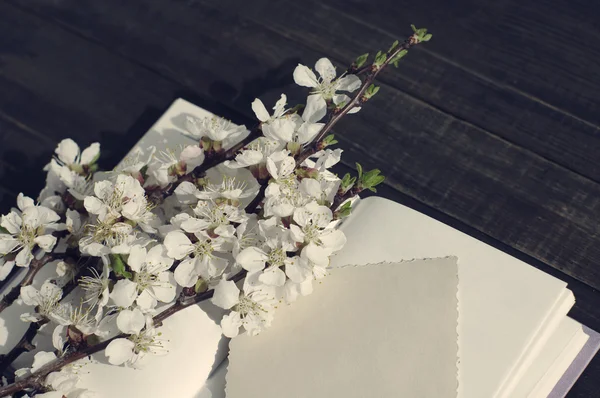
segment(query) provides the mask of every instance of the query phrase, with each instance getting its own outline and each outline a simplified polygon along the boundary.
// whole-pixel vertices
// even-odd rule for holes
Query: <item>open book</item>
[[[369,198],[357,202],[352,214],[340,227],[348,236],[348,245],[331,260],[334,267],[423,258],[457,256],[459,264],[459,294],[458,365],[459,397],[471,398],[492,397],[546,397],[564,373],[569,378],[560,382],[568,389],[598,349],[598,340],[594,338],[573,368],[565,373],[589,338],[580,325],[565,316],[575,301],[565,283],[461,232],[405,206],[380,198]],[[183,377],[175,367],[157,366],[142,370],[121,369],[102,364],[90,365],[82,385],[99,392],[100,396],[123,397],[129,396],[160,397],[169,396],[206,398],[223,396],[225,365],[218,366],[226,359],[226,343],[213,319],[196,309],[183,311],[184,316],[170,318],[164,323],[173,338],[183,339],[169,355],[169,364],[181,363],[188,370]],[[185,116],[208,117],[210,113],[183,100],[177,100],[131,151],[129,157],[148,152],[150,145],[159,149],[174,148],[192,141],[182,134]],[[19,335],[24,331],[15,315],[6,311],[2,315],[7,325],[14,325],[14,335]],[[178,335],[177,330],[190,322],[194,324],[197,335]],[[31,359],[23,355],[16,366],[26,366]],[[191,346],[195,352],[192,360],[188,354]],[[216,310],[207,303],[204,307],[210,312]],[[100,363],[104,360],[102,355],[96,355]],[[133,380],[131,372],[137,372]]]

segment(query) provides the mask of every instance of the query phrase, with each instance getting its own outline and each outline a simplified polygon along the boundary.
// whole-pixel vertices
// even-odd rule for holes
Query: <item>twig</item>
[[[7,368],[23,353],[36,348],[31,343],[39,331],[40,327],[49,321],[45,318],[37,322],[32,322],[21,339],[11,350],[8,354],[0,355],[0,375],[4,374]],[[63,296],[60,301],[64,300],[77,285],[78,278],[86,271],[85,265],[82,265],[70,281],[62,288],[63,292]]]
[[[377,76],[394,58],[400,52],[408,49],[419,42],[414,34],[403,43],[395,48],[392,52],[387,54],[387,59],[381,66],[375,67],[372,65],[359,69],[360,73],[364,73],[369,72],[363,82],[360,88],[347,104],[338,112],[333,114],[331,118],[325,125],[311,143],[307,145],[303,151],[299,155],[296,160],[296,164],[299,165],[310,156],[318,151],[322,139],[328,134],[341,118],[357,105],[362,99],[367,89],[373,82]]]
[[[30,264],[26,274],[20,283],[12,288],[0,301],[0,313],[7,308],[19,297],[21,288],[29,285],[32,283],[35,276],[44,265],[52,261],[57,258],[56,256],[51,253],[48,253],[38,260],[36,259],[32,260]]]
[[[261,203],[265,196],[266,190],[268,186],[268,179],[264,181],[260,181],[260,187],[259,191],[251,203],[247,206],[246,205],[245,212],[248,213],[253,213]]]
[[[49,321],[47,319],[43,319],[38,322],[32,322],[20,340],[16,345],[9,353],[4,355],[0,355],[0,375],[3,375],[5,371],[22,353],[30,351],[36,348],[33,346],[32,342],[34,338],[37,334],[41,326],[47,323]]]
[[[212,157],[205,160],[205,162],[195,168],[192,172],[180,177],[166,188],[162,193],[162,200],[173,194],[176,189],[181,183],[186,181],[190,182],[203,176],[206,171],[228,160],[234,159],[238,151],[246,146],[256,139],[260,137],[262,133],[260,125],[258,125],[250,131],[249,135],[244,139],[229,149]]]
[[[28,388],[39,388],[43,387],[43,382],[47,375],[60,369],[69,364],[103,350],[114,340],[121,338],[126,338],[130,335],[124,334],[120,334],[110,339],[86,348],[80,351],[76,351],[54,360],[47,364],[31,375],[23,379],[4,387],[0,388],[0,397],[4,397],[10,395]],[[179,301],[153,318],[154,324],[161,324],[164,320],[178,312],[190,306],[212,298],[214,294],[214,290],[208,290],[208,291],[186,299]],[[246,274],[246,270],[242,270],[238,274],[228,279],[236,282],[244,278]]]

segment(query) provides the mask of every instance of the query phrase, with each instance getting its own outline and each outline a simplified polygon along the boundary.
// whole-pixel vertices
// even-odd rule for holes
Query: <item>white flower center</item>
[[[233,310],[239,312],[242,319],[251,316],[261,318],[268,310],[259,303],[254,301],[250,298],[248,296],[242,295],[238,303],[233,308]]]
[[[155,334],[153,330],[151,334],[147,332],[149,331],[145,330],[139,333],[141,334],[133,335],[129,336],[129,340],[133,342],[134,346],[133,351],[137,354],[141,353],[154,352],[163,348],[163,345],[160,339],[156,338],[162,334],[160,333]]]
[[[144,268],[139,272],[135,273],[134,277],[134,281],[137,285],[140,293],[150,287],[155,286],[159,284],[158,277],[157,275],[149,272]]]
[[[325,81],[320,76],[318,84],[311,92],[315,94],[320,94],[323,98],[327,100],[331,100],[335,95],[339,85],[339,79],[334,79],[331,81]]]
[[[286,252],[281,248],[277,248],[272,250],[269,254],[267,262],[273,267],[280,267],[284,265],[285,264],[285,260],[287,257]]]
[[[54,294],[47,295],[43,295],[39,294],[38,306],[37,310],[39,314],[46,316],[50,315],[58,306],[61,298],[62,298],[62,293],[63,292],[59,291]]]
[[[16,237],[20,243],[22,247],[27,247],[31,250],[35,245],[34,240],[39,233],[43,232],[43,227],[37,228],[37,229],[26,225],[22,225],[21,229]]]
[[[89,304],[93,308],[98,302],[100,298],[109,286],[109,282],[108,278],[104,278],[98,273],[96,269],[91,268],[92,276],[84,276],[79,279],[79,285],[85,292],[85,298],[84,302]]]
[[[206,256],[212,256],[212,251],[213,253],[214,249],[210,241],[204,240],[206,241],[200,241],[196,243],[195,242],[194,252],[193,250],[194,255],[199,257]]]
[[[303,229],[303,231],[305,235],[305,242],[308,243],[313,242],[317,244],[320,244],[320,240],[321,230],[316,225],[312,224],[307,224]]]

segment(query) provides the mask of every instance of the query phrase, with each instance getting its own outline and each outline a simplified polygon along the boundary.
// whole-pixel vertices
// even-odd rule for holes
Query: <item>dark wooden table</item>
[[[570,316],[600,331],[600,176],[600,113],[595,108],[600,99],[600,6],[585,0],[408,1],[402,0],[254,0],[240,1],[0,0],[0,212],[6,212],[19,191],[35,196],[43,184],[42,169],[60,138],[71,137],[83,145],[96,141],[102,142],[104,168],[115,165],[175,98],[182,97],[237,122],[251,123],[250,102],[257,96],[271,104],[283,91],[300,100],[302,94],[292,83],[291,73],[299,60],[311,66],[319,57],[328,56],[341,67],[363,52],[386,48],[393,40],[407,37],[410,22],[431,29],[433,41],[411,52],[398,69],[383,73],[381,91],[361,114],[341,124],[336,132],[345,151],[344,170],[359,160],[368,167],[379,167],[389,177],[380,194],[416,208],[508,252],[568,282],[578,300]],[[571,392],[570,397],[600,397],[600,358],[595,359]]]

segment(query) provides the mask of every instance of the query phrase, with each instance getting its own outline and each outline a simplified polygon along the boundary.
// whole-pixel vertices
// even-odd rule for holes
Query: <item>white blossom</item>
[[[14,210],[0,218],[0,226],[7,232],[0,232],[0,256],[6,256],[7,254],[16,253],[16,258],[8,260],[7,258],[2,266],[3,270],[2,274],[8,274],[13,265],[21,267],[27,267],[34,258],[33,251],[35,247],[39,247],[43,252],[51,252],[57,241],[52,232],[64,229],[64,225],[57,222],[61,219],[54,211],[42,206],[36,206],[31,198],[19,194],[17,200],[18,210]]]
[[[162,355],[167,353],[164,339],[160,339],[160,334],[153,325],[151,317],[143,315],[139,309],[121,311],[117,319],[119,325],[119,329],[130,335],[128,338],[117,338],[110,342],[105,351],[107,357],[109,362],[114,365],[121,365],[130,366],[138,368],[142,367],[149,358],[147,354]]]
[[[328,228],[333,219],[332,210],[325,206],[319,205],[314,201],[301,208],[294,211],[293,219],[296,224],[290,225],[290,230],[293,238],[298,242],[306,245],[302,250],[305,258],[316,264],[327,266],[331,255],[342,248],[346,241],[345,236],[342,231],[332,228]]]
[[[219,307],[226,309],[231,309],[231,312],[223,317],[221,321],[221,327],[224,335],[231,338],[236,337],[239,333],[240,327],[244,327],[245,331],[252,335],[258,334],[263,330],[271,325],[275,308],[277,302],[275,288],[266,286],[258,282],[256,273],[253,275],[248,275],[244,281],[243,291],[240,290],[233,281],[222,280],[215,288],[215,292],[212,302]]]
[[[186,129],[185,133],[195,139],[199,140],[206,137],[215,142],[221,142],[224,149],[228,149],[246,136],[248,132],[244,126],[238,126],[225,119],[215,116],[200,119],[190,116],[186,117]]]
[[[78,199],[82,199],[82,195],[89,191],[89,181],[87,176],[95,170],[95,164],[99,157],[100,153],[100,143],[94,143],[82,151],[76,143],[70,139],[64,139],[57,146],[54,157],[45,169],[57,176],[69,191]],[[59,189],[61,187],[55,186]]]
[[[49,281],[45,281],[42,285],[39,290],[30,285],[21,287],[20,292],[20,297],[24,304],[36,307],[36,314],[25,313],[20,318],[25,321],[37,321],[45,317],[51,317],[59,307],[59,303],[62,296],[62,289]]]
[[[349,101],[349,96],[338,92],[352,92],[360,88],[361,82],[358,76],[350,74],[336,78],[336,71],[330,60],[326,58],[321,58],[315,63],[315,68],[319,75],[319,79],[310,68],[300,64],[296,67],[293,74],[294,80],[298,85],[311,88],[311,92],[307,99],[306,107],[304,112],[311,115],[310,122],[316,122],[324,117],[327,111],[327,101],[333,100],[334,104],[338,105]],[[357,112],[359,108],[354,108],[349,113]]]
[[[84,291],[84,302],[91,307],[96,307],[103,308],[108,302],[110,293],[109,288],[110,281],[109,279],[111,271],[110,272],[109,261],[107,257],[103,255],[102,259],[103,267],[101,274],[94,268],[90,268],[91,275],[81,277],[79,281],[79,285]]]
[[[216,252],[226,252],[227,241],[221,237],[212,238],[204,231],[198,231],[193,234],[196,242],[192,242],[188,236],[181,230],[169,232],[165,238],[164,243],[167,249],[167,253],[170,257],[178,260],[182,260],[175,270],[174,277],[179,285],[185,287],[191,287],[195,285],[199,277],[207,281],[220,277],[223,273],[230,262],[226,259],[216,255]]]
[[[124,279],[117,281],[110,296],[117,306],[126,308],[131,306],[134,300],[141,310],[148,311],[156,307],[158,301],[167,303],[172,301],[175,297],[176,291],[175,283],[173,276],[169,269],[173,263],[173,259],[167,256],[167,251],[164,245],[157,245],[148,250],[142,246],[136,245],[131,248],[127,262],[133,273],[133,280]]]
[[[188,174],[204,162],[205,156],[204,152],[200,146],[196,145],[190,145],[181,149],[178,156],[174,151],[168,150],[159,152],[154,155],[152,160],[149,164],[146,172],[148,176],[145,186],[154,186],[165,187],[176,180],[178,176]]]

